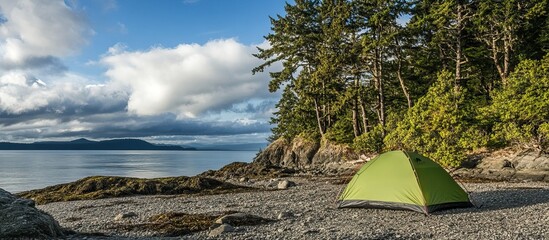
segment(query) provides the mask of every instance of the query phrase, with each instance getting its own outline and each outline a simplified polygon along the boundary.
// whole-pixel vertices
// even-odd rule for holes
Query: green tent
[[[467,207],[473,206],[468,195],[441,166],[430,159],[415,152],[391,151],[382,154],[364,164],[351,180],[339,198],[339,207],[353,207],[399,209],[411,210],[427,214],[434,211],[448,208]]]

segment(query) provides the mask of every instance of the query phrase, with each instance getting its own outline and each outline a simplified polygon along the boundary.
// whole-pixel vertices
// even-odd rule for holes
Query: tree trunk
[[[352,120],[354,135],[356,137],[358,137],[361,133],[358,121],[358,106],[359,100],[357,99],[361,96],[358,95],[360,94],[358,90],[359,90],[359,77],[357,76],[355,76],[354,85],[354,90],[353,105],[352,116]]]
[[[359,97],[359,101],[361,110],[362,123],[364,131],[364,133],[369,132],[368,121],[366,113],[366,109],[364,105],[364,103],[361,97]]]
[[[318,101],[315,97],[314,102],[316,115],[318,126],[319,132],[322,138],[323,137],[324,137],[325,130],[323,125],[322,122],[320,110],[320,107],[318,105]]]
[[[505,36],[506,36],[504,40],[504,55],[503,72],[502,77],[501,75],[503,85],[506,85],[507,81],[507,78],[510,70],[509,68],[510,62],[510,58],[512,47],[512,29],[507,29]]]
[[[412,107],[412,101],[410,95],[406,86],[405,85],[404,80],[402,76],[402,58],[400,45],[398,41],[398,39],[395,40],[397,48],[395,54],[396,52],[397,62],[397,76],[398,78],[403,92],[406,97],[408,105],[408,109]]]
[[[456,52],[455,59],[456,63],[455,70],[455,87],[457,88],[461,82],[461,75],[462,53],[462,26],[463,22],[462,9],[462,5],[458,4],[457,7],[456,28]]]
[[[386,123],[385,116],[385,111],[384,94],[383,77],[382,79],[383,74],[382,63],[380,60],[379,65],[379,75],[380,73],[379,80],[379,93],[380,113],[380,122],[383,127],[385,126],[385,121]]]
[[[360,134],[358,122],[358,111],[357,102],[355,99],[353,106],[352,116],[352,120],[353,130],[355,138],[359,136]]]
[[[501,79],[503,84],[505,84],[504,75],[504,70],[502,67],[498,58],[499,58],[499,51],[498,40],[496,36],[496,33],[493,33],[492,38],[491,47],[492,45],[492,60],[493,60],[499,75]]]

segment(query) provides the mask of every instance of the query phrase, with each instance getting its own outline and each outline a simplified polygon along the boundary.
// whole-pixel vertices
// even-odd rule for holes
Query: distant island
[[[177,151],[188,150],[197,150],[193,147],[185,147],[173,145],[156,145],[143,140],[135,139],[118,139],[99,141],[94,141],[82,138],[71,141],[49,141],[29,143],[22,143],[0,142],[0,150],[173,150]]]

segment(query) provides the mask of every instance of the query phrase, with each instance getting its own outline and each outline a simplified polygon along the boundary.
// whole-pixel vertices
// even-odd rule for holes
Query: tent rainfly
[[[354,176],[340,196],[338,203],[340,208],[351,207],[376,208],[410,210],[428,214],[434,211],[451,208],[468,207],[473,207],[468,195],[443,168],[432,160],[415,152],[397,151],[391,151],[379,155],[370,161],[364,164]]]

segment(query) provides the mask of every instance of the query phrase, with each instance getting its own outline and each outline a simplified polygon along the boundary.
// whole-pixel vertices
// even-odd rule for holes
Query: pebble
[[[231,232],[235,231],[235,228],[228,224],[221,224],[221,225],[214,229],[209,232],[208,236],[212,237],[216,237],[224,233]]]
[[[293,218],[294,216],[295,215],[291,212],[283,211],[285,212],[281,212],[277,217],[277,219],[281,220],[284,219]]]
[[[287,180],[283,180],[278,182],[277,187],[278,189],[283,190],[288,189],[290,187],[296,186],[295,182],[294,182]]]
[[[376,209],[350,208],[338,209],[334,201],[344,185],[327,184],[325,180],[310,182],[304,179],[296,179],[297,185],[284,191],[268,191],[200,196],[191,195],[166,197],[162,196],[138,196],[119,198],[50,203],[36,207],[51,214],[63,227],[79,232],[106,234],[111,237],[86,236],[90,239],[130,239],[143,237],[158,239],[157,232],[137,229],[124,231],[111,228],[120,222],[110,217],[114,213],[128,213],[129,209],[138,215],[132,218],[132,224],[147,223],[149,218],[157,214],[169,212],[198,213],[210,213],[227,211],[226,206],[230,206],[230,210],[276,220],[264,224],[252,226],[239,226],[237,231],[225,232],[214,238],[219,239],[411,239],[549,239],[549,220],[548,216],[549,202],[549,182],[513,183],[465,183],[466,190],[471,191],[472,200],[476,203],[482,204],[482,208],[465,208],[436,212],[426,216],[417,212]],[[207,239],[212,231],[207,230],[177,237],[177,239]],[[278,218],[284,211],[294,215],[290,219]],[[90,209],[82,206],[95,206]]]
[[[117,221],[121,221],[119,220],[130,218],[137,217],[138,215],[134,212],[130,212],[126,213],[119,213],[119,214],[115,216],[114,220]]]

